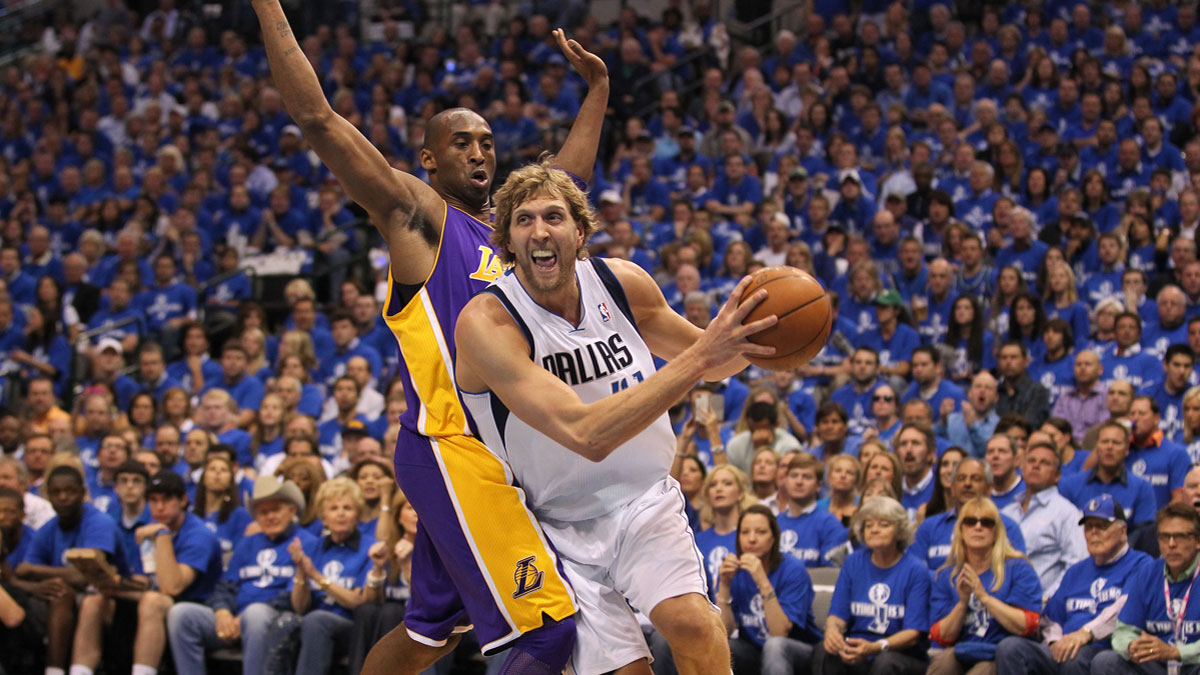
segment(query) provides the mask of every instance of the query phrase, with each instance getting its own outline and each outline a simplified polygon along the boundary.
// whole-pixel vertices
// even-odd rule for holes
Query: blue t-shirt
[[[857,336],[855,347],[871,347],[878,353],[880,366],[890,366],[902,362],[910,362],[913,350],[921,344],[920,337],[916,330],[910,326],[900,323],[891,337],[885,340],[879,330],[864,332]]]
[[[964,624],[954,647],[955,655],[960,659],[973,662],[995,660],[995,646],[1010,634],[972,594],[969,600]],[[978,575],[980,580],[991,596],[1009,605],[1032,612],[1040,612],[1042,604],[1042,587],[1035,571],[1028,561],[1023,558],[1008,558],[1004,564],[1004,579],[999,589],[993,590],[994,577],[991,568]],[[947,616],[958,602],[958,595],[955,584],[953,567],[947,567],[937,572],[933,581],[930,608],[931,621],[936,622]]]
[[[349,538],[341,544],[336,544],[330,537],[310,539],[304,546],[305,553],[312,561],[314,566],[330,583],[346,589],[360,588],[364,586],[367,575],[371,568],[368,552],[375,540],[372,536],[363,534],[356,528]],[[311,594],[311,610],[321,609],[335,613],[349,619],[353,617],[352,612],[338,603],[330,595],[323,591],[310,578]]]
[[[175,598],[180,601],[204,602],[212,591],[222,574],[221,551],[219,542],[215,534],[210,531],[199,517],[190,512],[185,515],[184,521],[179,531],[173,535],[172,540],[177,562],[186,565],[195,571],[195,576],[191,584]]]
[[[1051,406],[1064,393],[1074,387],[1074,372],[1075,352],[1068,352],[1061,358],[1053,362],[1046,361],[1044,355],[1032,362],[1027,369],[1031,377],[1049,391]]]
[[[779,566],[768,574],[768,579],[786,616],[793,625],[792,633],[788,636],[814,643],[820,634],[816,627],[812,611],[814,592],[811,579],[803,563],[785,554]],[[770,635],[767,629],[763,600],[757,586],[747,571],[739,570],[730,582],[731,610],[739,627],[739,637],[761,647]]]
[[[874,641],[910,628],[926,634],[930,626],[929,612],[930,580],[929,571],[914,556],[904,555],[890,568],[880,568],[871,561],[871,550],[863,548],[856,551],[847,557],[839,575],[830,606],[830,615],[839,617],[846,622],[845,636]]]
[[[1090,556],[1068,568],[1055,594],[1047,601],[1044,611],[1045,616],[1061,626],[1064,635],[1079,629],[1097,617],[1099,613],[1130,591],[1143,592],[1145,588],[1131,584],[1149,567],[1155,567],[1153,559],[1145,553],[1130,548],[1120,559],[1103,566],[1098,566]],[[1106,638],[1096,643],[1106,648],[1110,646],[1110,639]]]
[[[1116,380],[1127,380],[1135,389],[1160,381],[1163,376],[1163,363],[1137,345],[1133,345],[1124,356],[1118,356],[1115,349],[1110,350],[1101,356],[1101,363],[1103,367],[1102,382],[1107,385]]]
[[[15,569],[21,562],[25,561],[28,552],[36,535],[36,531],[27,525],[22,524],[20,539],[17,544],[11,551],[7,551],[4,561],[8,563],[11,569]]]
[[[1163,592],[1166,562],[1160,559],[1142,566],[1137,574],[1131,575],[1129,587],[1147,591],[1130,595],[1118,616],[1120,622],[1132,626],[1161,639],[1169,645],[1194,643],[1200,636],[1200,603],[1190,597],[1185,611],[1180,642],[1176,642],[1173,631],[1173,623],[1167,613]],[[1168,584],[1172,604],[1177,607],[1182,604],[1183,597],[1195,582],[1195,576],[1190,576],[1182,580]],[[1196,595],[1194,588],[1191,594]]]
[[[201,394],[215,388],[223,389],[233,398],[240,410],[257,410],[265,393],[264,384],[257,378],[248,374],[243,375],[235,382],[227,381],[222,370],[216,379],[208,379],[206,374],[205,386]]]
[[[1073,475],[1065,475],[1060,479],[1058,487],[1061,495],[1083,510],[1089,501],[1104,494],[1108,494],[1123,507],[1128,522],[1135,525],[1154,521],[1157,508],[1154,492],[1149,482],[1127,471],[1123,477],[1111,483],[1102,482],[1094,469],[1090,471],[1077,473]]]
[[[950,554],[953,534],[958,514],[954,511],[948,511],[927,517],[916,530],[913,542],[907,549],[909,554],[924,562],[930,571],[935,571],[943,565]],[[1019,551],[1025,552],[1025,543],[1019,525],[1001,513],[1001,520],[1004,524],[1010,544]]]
[[[237,506],[230,512],[229,516],[223,523],[218,521],[219,511],[213,511],[202,518],[207,529],[214,533],[218,540],[222,553],[231,552],[243,538],[246,529],[253,519],[250,513],[242,506]]]
[[[848,534],[846,529],[836,517],[826,510],[819,509],[815,503],[795,518],[787,512],[780,514],[777,518],[780,530],[780,551],[801,561],[808,567],[830,566],[827,556],[836,548],[847,540]]]
[[[940,411],[942,403],[945,399],[951,399],[955,402],[954,411],[961,411],[961,404],[965,399],[965,394],[961,387],[943,378],[934,393],[925,401],[931,406],[935,423],[940,419]],[[903,405],[912,399],[922,398],[919,385],[914,380],[900,398]]]
[[[1171,491],[1182,487],[1187,473],[1190,468],[1190,460],[1184,447],[1164,438],[1158,447],[1132,448],[1125,462],[1126,470],[1132,474],[1148,481],[1155,496],[1156,508],[1161,508],[1171,501]]]
[[[732,554],[736,555],[736,543],[737,533],[736,529],[724,535],[717,533],[713,527],[708,529],[696,531],[694,536],[697,547],[704,561],[705,567],[705,573],[707,578],[710,598],[715,599],[716,586],[719,579],[719,569],[721,564],[728,555]]]
[[[102,550],[121,575],[129,575],[131,570],[118,528],[111,518],[88,503],[83,503],[83,511],[79,524],[71,530],[63,530],[59,525],[59,516],[52,517],[36,533],[25,560],[33,564],[57,567],[66,566],[66,552],[73,548],[88,548]]]
[[[265,534],[260,533],[244,538],[234,549],[222,579],[238,584],[237,600],[237,615],[252,603],[268,603],[277,596],[288,591],[296,571],[290,554],[287,549],[291,541],[298,537],[306,550],[316,538],[301,528],[293,527],[276,541],[271,541]]]

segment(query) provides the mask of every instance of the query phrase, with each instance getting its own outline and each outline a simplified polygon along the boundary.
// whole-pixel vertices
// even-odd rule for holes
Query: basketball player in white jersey
[[[680,673],[729,673],[730,656],[724,628],[707,598],[703,564],[689,529],[679,486],[668,474],[674,451],[674,436],[665,412],[701,379],[717,380],[737,373],[748,364],[742,355],[771,355],[775,349],[751,344],[746,337],[776,323],[774,316],[743,326],[743,319],[767,294],[761,290],[739,308],[738,303],[749,280],[743,280],[705,332],[671,310],[654,280],[637,266],[621,260],[588,260],[584,243],[596,226],[583,192],[564,176],[539,163],[515,171],[494,198],[497,205],[493,246],[516,268],[472,299],[460,315],[456,330],[456,379],[477,435],[510,466],[532,509],[566,565],[580,605],[573,669],[584,675],[616,671],[649,673],[649,652],[637,621],[625,600],[646,614],[670,644]],[[656,373],[653,354],[670,361]]]

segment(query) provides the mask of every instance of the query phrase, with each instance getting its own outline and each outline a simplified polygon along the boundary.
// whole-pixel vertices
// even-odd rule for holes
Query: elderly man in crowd
[[[270,626],[286,603],[286,596],[296,571],[288,550],[289,544],[297,537],[305,548],[316,543],[313,535],[295,523],[296,515],[305,508],[305,499],[299,488],[290,481],[281,481],[272,475],[263,475],[256,480],[250,505],[259,532],[243,538],[235,547],[224,574],[209,597],[207,605],[190,602],[175,603],[166,616],[171,649],[178,673],[205,673],[205,653],[241,642],[243,655],[242,670],[245,675],[262,674],[267,647],[266,638]]]
[[[1153,673],[1181,673],[1192,675],[1200,669],[1200,603],[1189,602],[1197,577],[1196,571],[1200,546],[1200,514],[1190,505],[1172,503],[1160,510],[1156,517],[1157,536],[1162,553],[1161,559],[1142,567],[1139,573],[1131,576],[1128,585],[1142,592],[1131,593],[1118,615],[1118,622],[1112,637],[1112,651],[1102,652],[1093,659],[1091,673],[1095,675],[1143,675]]]
[[[1094,658],[1100,653],[1110,648],[1110,639],[1117,625],[1117,617],[1133,591],[1144,591],[1134,583],[1148,566],[1153,568],[1155,561],[1144,553],[1131,549],[1127,541],[1128,533],[1126,515],[1121,505],[1109,495],[1101,495],[1088,501],[1079,520],[1065,525],[1078,529],[1081,525],[1088,556],[1068,568],[1057,590],[1047,601],[1041,621],[1039,642],[1016,637],[1003,639],[997,650],[997,675],[1088,675]]]

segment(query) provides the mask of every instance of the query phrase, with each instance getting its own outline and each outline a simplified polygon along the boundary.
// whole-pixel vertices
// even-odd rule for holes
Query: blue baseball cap
[[[1079,522],[1081,526],[1086,519],[1091,517],[1103,519],[1111,523],[1117,520],[1126,521],[1126,516],[1123,507],[1109,494],[1104,494],[1091,499],[1084,505],[1083,516]]]

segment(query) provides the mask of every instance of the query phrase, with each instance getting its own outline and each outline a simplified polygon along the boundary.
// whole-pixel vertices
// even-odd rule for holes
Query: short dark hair
[[[1023,356],[1028,356],[1029,352],[1028,348],[1022,341],[1015,339],[1009,339],[1004,341],[1003,341],[997,349],[997,355],[1004,348],[1014,346],[1018,348]]]
[[[82,487],[84,484],[84,478],[80,471],[74,467],[69,465],[61,465],[54,468],[47,477],[45,481],[47,485],[56,478],[61,476],[65,476],[74,480]]]
[[[1192,350],[1189,345],[1181,343],[1176,343],[1170,345],[1167,349],[1164,356],[1164,364],[1169,363],[1174,356],[1181,355],[1186,356],[1194,365],[1195,361],[1195,354]]]
[[[836,401],[826,400],[819,405],[815,419],[817,422],[831,415],[835,415],[839,417],[844,424],[848,424],[849,418],[846,408]]]
[[[352,314],[348,310],[342,309],[338,309],[330,315],[329,320],[330,326],[340,321],[345,321],[354,324],[354,319]]]
[[[994,429],[994,434],[1003,434],[1007,435],[1008,431],[1014,428],[1018,428],[1023,430],[1027,437],[1032,433],[1033,429],[1032,425],[1022,413],[1011,412],[1000,417]]]
[[[205,452],[205,462],[210,457],[214,455],[220,455],[227,456],[236,467],[237,461],[236,451],[233,446],[225,443],[213,443]]]
[[[141,476],[144,482],[149,482],[149,473],[143,464],[136,460],[130,459],[118,466],[114,473],[114,479],[123,474],[131,474]]]
[[[1136,395],[1132,398],[1131,403],[1141,400],[1147,401],[1152,412],[1157,415],[1161,415],[1161,409],[1156,400],[1152,396],[1144,394]]]
[[[757,401],[750,404],[746,410],[746,417],[747,421],[759,422],[768,421],[773,426],[778,425],[778,411],[775,405],[762,401]]]
[[[941,355],[938,349],[930,345],[921,345],[913,349],[912,354],[922,353],[928,355],[934,365],[940,365],[941,361]]]
[[[1048,319],[1043,328],[1043,333],[1048,330],[1053,330],[1059,333],[1063,336],[1063,345],[1068,353],[1074,350],[1075,337],[1073,329],[1069,322],[1059,317]]]
[[[1156,529],[1165,520],[1171,518],[1177,518],[1186,520],[1192,524],[1193,533],[1200,534],[1200,514],[1193,506],[1177,502],[1173,502],[1166,505],[1157,512],[1155,519]]]

